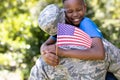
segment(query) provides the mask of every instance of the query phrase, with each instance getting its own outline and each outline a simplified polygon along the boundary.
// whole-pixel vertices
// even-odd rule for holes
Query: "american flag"
[[[85,33],[85,32],[74,26],[66,24],[58,23],[58,27],[57,30],[58,28],[57,33],[57,45],[58,47],[64,45],[70,45],[83,46],[87,48],[90,48],[92,43],[92,39],[90,38],[88,34]]]

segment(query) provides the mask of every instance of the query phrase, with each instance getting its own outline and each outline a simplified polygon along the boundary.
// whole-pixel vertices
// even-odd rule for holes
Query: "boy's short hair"
[[[39,26],[42,30],[46,32],[50,35],[56,35],[57,31],[57,24],[60,23],[65,23],[65,15],[63,10],[58,7],[58,6],[54,4],[51,4],[49,5],[42,10],[39,16],[38,20]]]
[[[65,1],[67,0],[62,0],[63,4],[64,2]],[[85,4],[85,0],[81,0],[84,2]]]

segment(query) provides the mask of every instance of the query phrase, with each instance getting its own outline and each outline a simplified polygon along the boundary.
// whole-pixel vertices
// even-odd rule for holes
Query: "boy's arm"
[[[84,50],[67,50],[59,48],[58,49],[58,55],[62,57],[66,57],[77,58],[83,60],[103,60],[105,57],[105,53],[102,41],[100,38],[92,38],[93,44],[92,42],[92,47],[88,49]]]
[[[49,37],[48,40],[45,41],[42,45],[40,49],[41,54],[44,61],[48,64],[52,66],[54,66],[58,65],[59,61],[57,54],[56,56],[55,53],[52,52],[55,52],[55,40],[51,39],[51,37]]]

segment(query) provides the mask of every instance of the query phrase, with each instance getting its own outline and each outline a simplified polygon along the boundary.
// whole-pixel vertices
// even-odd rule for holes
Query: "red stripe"
[[[90,44],[90,42],[88,41],[82,40],[76,41],[78,40],[68,39],[63,39],[65,40],[61,39],[56,40],[59,42],[68,42],[66,41],[71,42],[76,42],[81,43],[81,42],[85,44]]]
[[[78,43],[79,45],[79,43],[86,46],[86,45],[90,46],[91,44],[87,42],[81,41],[68,40],[58,40],[59,45],[60,44],[64,44],[62,43],[63,41],[65,45],[65,42],[69,43],[68,42],[70,43],[75,42],[73,43]]]
[[[86,36],[78,35],[75,34],[76,38],[77,36],[79,40],[79,38],[83,39],[82,38],[89,41],[92,39]]]
[[[80,38],[77,39],[81,38],[79,39],[84,39],[88,41],[89,41],[93,40],[91,38],[79,35],[76,36]]]
[[[85,38],[80,38],[82,37],[78,38],[77,38],[73,36],[69,37],[65,36],[58,36],[57,40],[58,38],[58,40],[63,39],[69,40],[70,39],[78,40],[82,41],[82,39],[85,43],[86,42],[90,44],[92,40],[90,38],[89,40]]]
[[[87,39],[83,37],[78,37],[80,38],[73,36],[69,37],[65,36],[67,37],[63,36],[58,36],[58,39],[65,39],[63,38],[70,39],[82,40],[81,39],[83,40],[90,41],[92,40],[90,39],[87,40]]]
[[[77,35],[81,36],[80,35],[85,37],[89,37],[90,38],[87,34],[85,34],[78,32],[76,32],[75,30],[74,35],[78,36]]]
[[[85,39],[81,39],[83,38],[79,39],[72,37],[70,38],[69,36],[68,38],[64,37],[58,37],[57,41],[59,41],[60,43],[60,41],[64,42],[64,41],[68,42],[72,41],[70,42],[80,42],[78,43],[82,42],[86,44],[91,44],[91,43],[90,39],[89,41]]]
[[[83,34],[79,32],[80,33],[76,32],[75,31],[74,36],[80,37],[84,37],[90,39],[91,39],[87,34]]]
[[[86,46],[84,47],[90,48],[92,43],[92,40],[87,33],[86,33],[80,29],[75,27],[74,34],[72,35],[58,35],[57,38],[57,44],[58,46],[67,45],[71,45],[82,46]]]
[[[89,37],[89,36],[81,34],[74,34],[74,36],[81,38],[83,38],[89,41],[90,40],[92,39]]]
[[[74,35],[75,34],[82,35],[90,38],[88,34],[81,30],[75,27]]]

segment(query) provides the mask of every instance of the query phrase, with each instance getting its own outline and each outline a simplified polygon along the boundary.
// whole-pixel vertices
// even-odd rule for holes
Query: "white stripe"
[[[60,38],[66,38],[66,37],[71,39],[72,38],[77,38],[79,41],[79,39],[83,39],[84,41],[84,39],[90,41],[91,43],[92,39],[91,38],[89,39],[85,37],[81,36],[77,37],[78,36],[72,36],[66,35],[68,36],[64,35],[61,35],[57,37]]]
[[[72,42],[76,42],[80,43],[81,42],[87,44],[91,44],[91,41],[90,41],[83,39],[75,40],[77,39],[73,39],[69,38],[71,39],[66,38],[66,39],[65,38],[62,38],[57,40],[59,42],[63,41],[62,42],[65,40],[68,40],[66,41]],[[73,41],[71,41],[71,40],[72,40]]]
[[[83,38],[87,40],[91,40],[92,39],[88,36],[76,34],[74,35],[77,36],[79,38]]]

